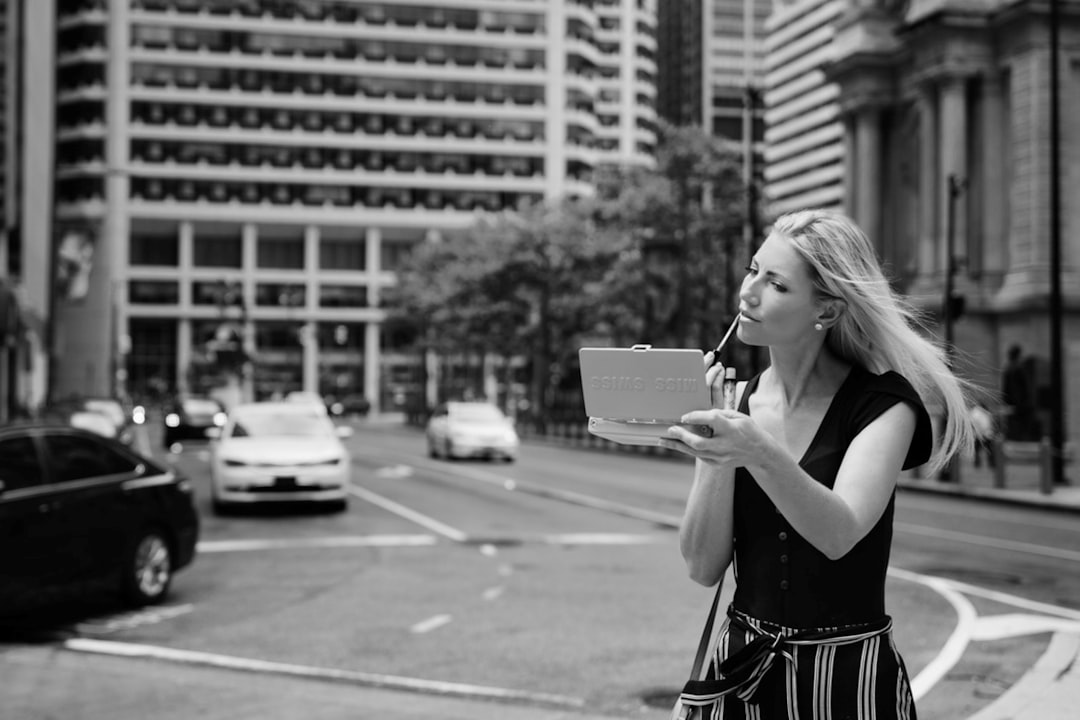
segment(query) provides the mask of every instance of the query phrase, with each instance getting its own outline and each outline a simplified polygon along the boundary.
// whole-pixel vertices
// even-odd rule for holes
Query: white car
[[[468,457],[501,458],[511,462],[516,459],[521,441],[512,421],[495,405],[485,402],[451,401],[438,406],[426,426],[427,453],[432,457],[464,458]]]
[[[340,510],[346,509],[351,475],[351,458],[341,439],[352,434],[351,427],[336,427],[323,408],[314,407],[307,403],[279,402],[264,402],[240,405],[233,409],[220,433],[212,433],[211,460],[212,499],[214,511],[220,513],[233,506],[265,502],[311,501],[328,503]]]

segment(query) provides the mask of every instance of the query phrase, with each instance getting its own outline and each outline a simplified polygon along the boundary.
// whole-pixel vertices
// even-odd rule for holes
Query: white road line
[[[1014,541],[905,523],[894,523],[894,529],[907,533],[961,542],[999,549],[1037,555],[1076,562],[1080,562],[1080,552],[1019,541]]]
[[[482,598],[486,601],[492,601],[500,597],[503,593],[505,589],[504,586],[496,586],[486,589],[482,594]]]
[[[570,533],[544,536],[543,542],[555,545],[637,545],[669,542],[670,538],[657,535],[611,533]]]
[[[423,634],[429,632],[445,625],[452,621],[452,616],[448,614],[441,614],[430,617],[411,626],[409,631],[415,634]]]
[[[370,491],[353,485],[350,489],[351,494],[422,526],[455,542],[463,543],[468,540],[468,536],[463,532],[425,515]]]
[[[951,635],[938,653],[920,672],[911,682],[912,692],[916,701],[922,697],[947,674],[950,669],[960,660],[973,635],[977,616],[976,610],[970,601],[958,592],[944,579],[919,574],[890,567],[888,571],[891,575],[930,587],[952,604],[958,615],[958,621]]]
[[[211,541],[200,541],[197,545],[197,552],[202,553],[216,553],[257,551],[273,549],[322,548],[370,547],[395,547],[428,546],[436,544],[437,539],[430,535],[371,535],[369,536],[337,536],[314,538],[229,540]]]
[[[365,686],[422,692],[438,695],[521,702],[566,708],[581,708],[586,704],[583,698],[494,687],[420,679],[416,678],[281,663],[155,646],[78,638],[65,640],[61,646],[70,651],[133,658],[147,658],[192,665],[323,680],[346,681]]]

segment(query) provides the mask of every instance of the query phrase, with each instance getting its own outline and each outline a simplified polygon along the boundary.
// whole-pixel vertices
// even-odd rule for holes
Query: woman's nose
[[[742,282],[740,289],[739,300],[752,307],[758,305],[758,300],[755,293],[753,291],[753,282],[748,278]]]

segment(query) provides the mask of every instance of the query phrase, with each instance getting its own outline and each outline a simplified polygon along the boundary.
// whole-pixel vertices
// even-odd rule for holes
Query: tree
[[[743,223],[745,204],[739,152],[734,145],[709,136],[696,126],[679,128],[662,124],[655,170],[611,170],[599,182],[599,194],[606,222],[635,240],[624,258],[623,287],[616,281],[608,288],[623,301],[622,309],[629,312],[629,298],[637,297],[638,323],[624,318],[623,323],[639,327],[639,342],[679,346],[707,346],[714,341],[716,326],[726,326],[734,316],[735,273],[732,263]]]

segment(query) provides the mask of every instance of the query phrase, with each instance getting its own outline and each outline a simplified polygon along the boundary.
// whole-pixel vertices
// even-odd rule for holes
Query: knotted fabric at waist
[[[746,703],[755,704],[755,695],[770,671],[782,666],[773,665],[778,656],[792,663],[796,662],[790,649],[796,646],[844,645],[861,642],[889,632],[892,627],[892,619],[887,616],[872,622],[833,628],[817,628],[789,631],[782,630],[774,632],[765,629],[761,622],[729,606],[728,611],[728,631],[735,628],[745,631],[752,640],[719,664],[717,679],[693,680],[686,683],[680,697],[683,704],[690,706],[705,706],[716,702],[724,695],[733,694]]]

